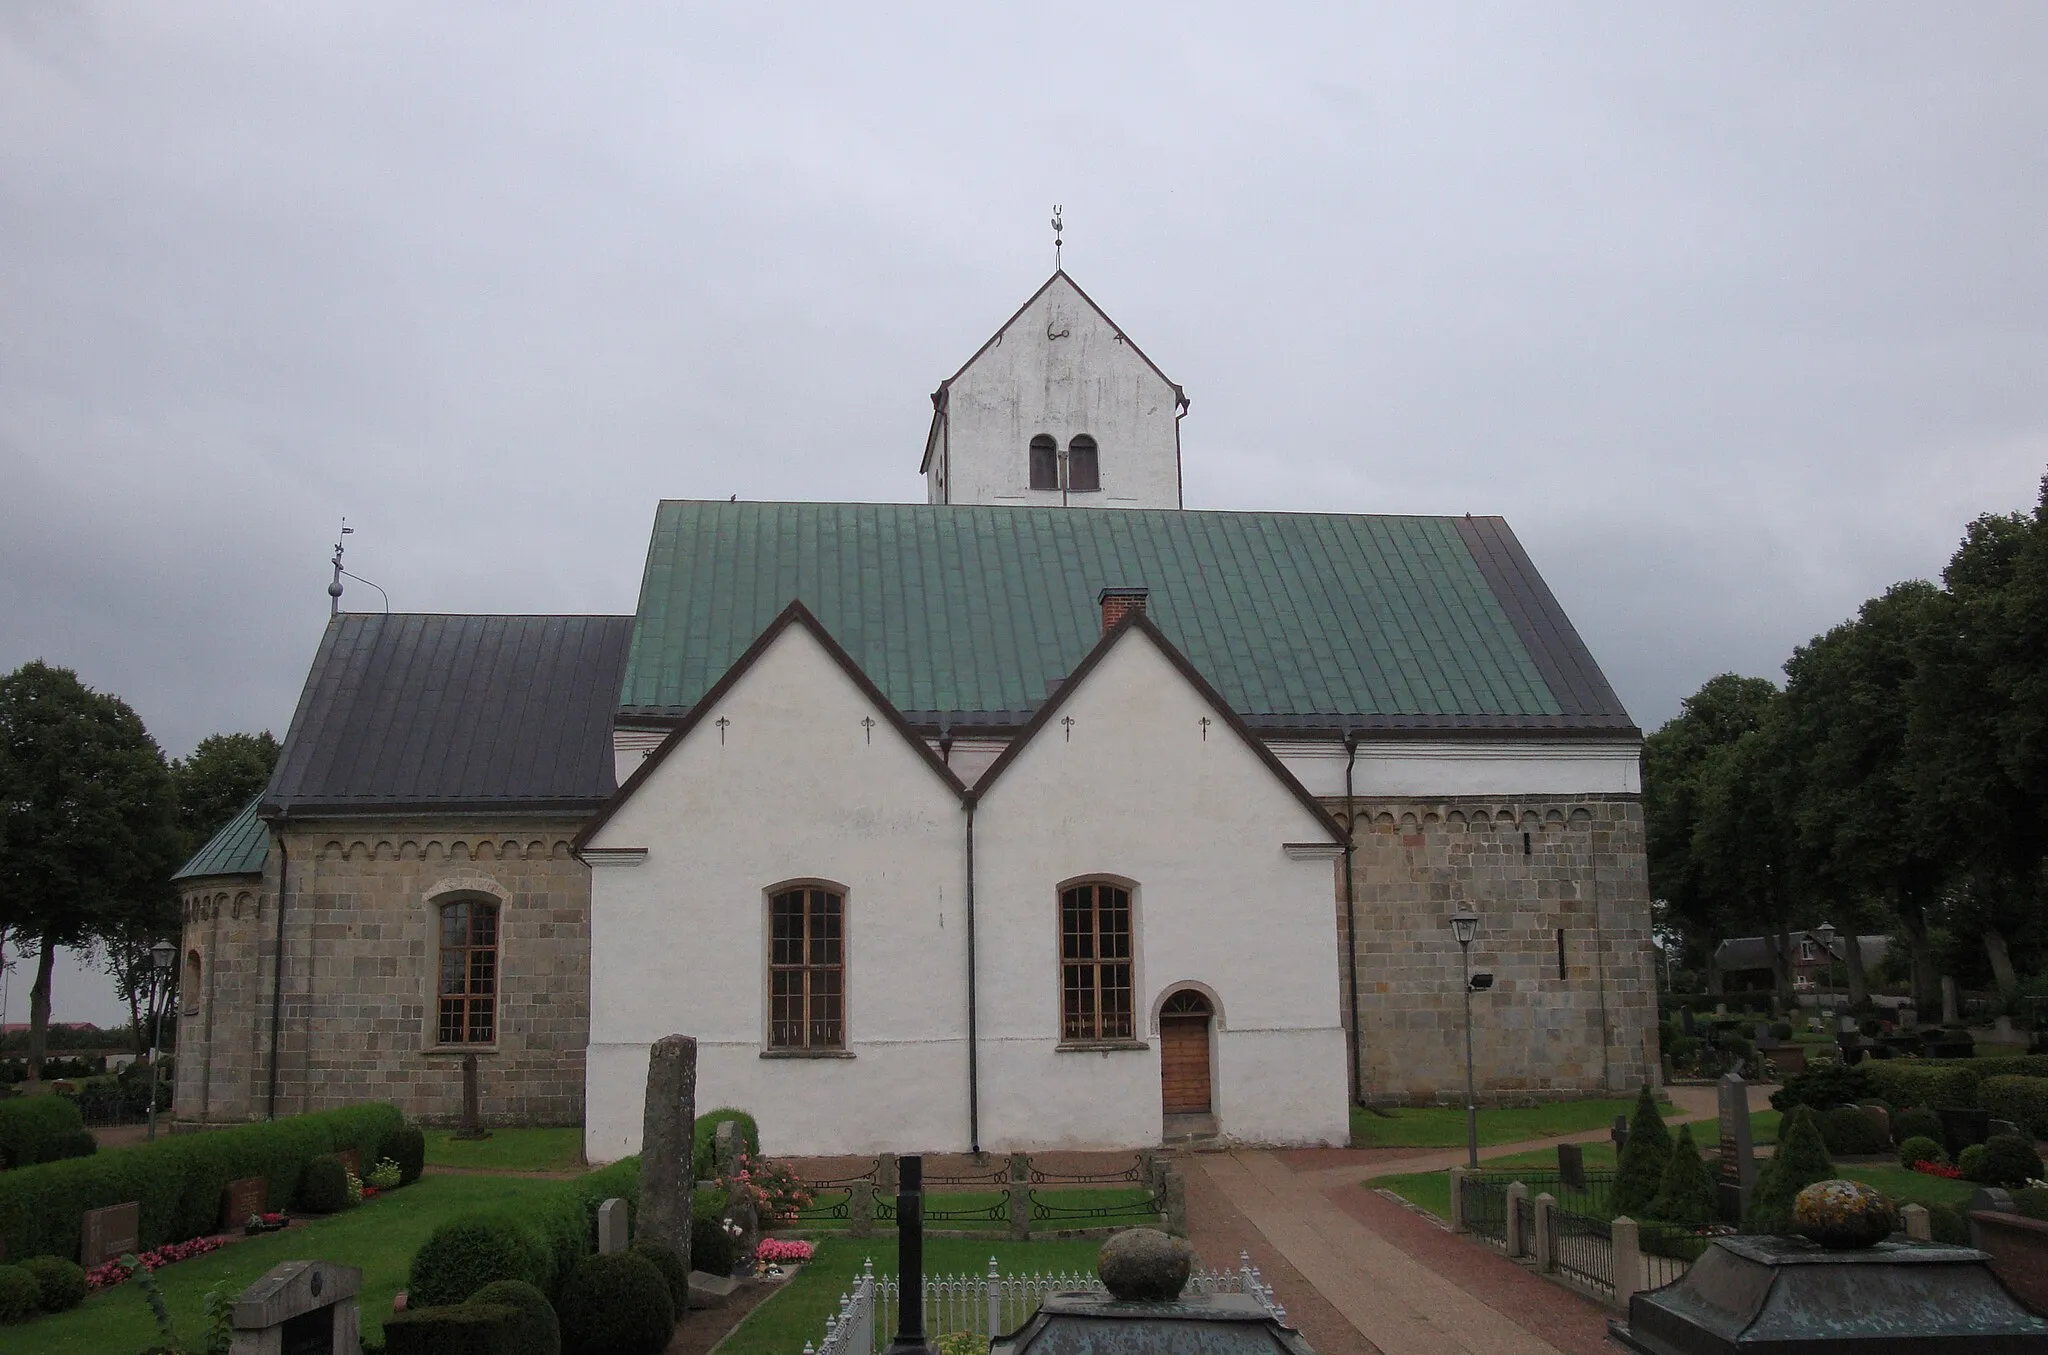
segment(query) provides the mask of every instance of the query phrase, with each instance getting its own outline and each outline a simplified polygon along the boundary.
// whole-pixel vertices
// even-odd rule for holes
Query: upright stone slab
[[[1883,1106],[1875,1105],[1867,1105],[1859,1107],[1875,1128],[1884,1144],[1890,1145],[1893,1140],[1889,1114]]]
[[[875,1210],[875,1188],[873,1182],[866,1180],[855,1180],[849,1184],[849,1232],[852,1237],[863,1238],[872,1236],[874,1232]]]
[[[1940,982],[1944,1026],[1951,1026],[1956,1024],[1960,1021],[1957,988],[1954,977],[1943,975]]]
[[[629,1242],[628,1208],[624,1199],[610,1198],[600,1203],[597,1213],[597,1249],[600,1254],[611,1254],[627,1251]]]
[[[318,1352],[322,1355],[361,1355],[358,1307],[355,1298],[361,1286],[361,1270],[322,1261],[288,1261],[274,1267],[239,1296],[230,1315],[233,1334],[230,1355],[295,1355],[299,1352]]]
[[[81,1265],[87,1270],[139,1249],[139,1202],[129,1202],[84,1212],[81,1245]]]
[[[1566,1190],[1577,1193],[1585,1193],[1587,1186],[1582,1146],[1574,1143],[1562,1143],[1557,1146],[1558,1165],[1561,1184]]]
[[[737,1174],[739,1158],[743,1144],[737,1123],[731,1120],[719,1121],[714,1132],[714,1161],[718,1177],[730,1179]]]
[[[488,1137],[481,1124],[480,1089],[480,1070],[477,1056],[473,1053],[462,1056],[461,1067],[463,1080],[461,1121],[454,1138],[466,1140],[477,1140]]]
[[[1722,1078],[1718,1085],[1719,1105],[1720,1165],[1719,1182],[1723,1217],[1731,1219],[1740,1218],[1747,1192],[1754,1183],[1757,1172],[1750,1129],[1748,1086],[1738,1074],[1730,1073]]]
[[[899,1191],[899,1173],[898,1158],[896,1154],[885,1152],[878,1154],[876,1172],[877,1194],[887,1197],[894,1197]]]
[[[231,1181],[223,1188],[222,1229],[228,1231],[244,1228],[251,1217],[260,1217],[267,1209],[267,1178],[253,1177]]]
[[[695,1115],[697,1044],[693,1037],[676,1034],[660,1038],[650,1049],[644,1109],[641,1161],[641,1197],[637,1236],[662,1243],[675,1252],[688,1271],[693,1180],[691,1161]]]

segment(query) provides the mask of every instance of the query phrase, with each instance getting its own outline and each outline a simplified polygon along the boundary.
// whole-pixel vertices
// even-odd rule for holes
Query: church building
[[[664,501],[657,506],[635,613],[621,617],[336,615],[321,642],[271,786],[179,874],[186,918],[176,1117],[213,1124],[383,1097],[432,1122],[458,1114],[465,1057],[474,1055],[488,1120],[581,1126],[592,1163],[637,1152],[647,1046],[669,1032],[699,1040],[699,1102],[746,1106],[773,1154],[1139,1146],[1182,1141],[1343,1144],[1350,1106],[1463,1096],[1463,987],[1452,913],[1478,916],[1470,963],[1496,979],[1472,1004],[1482,1100],[1627,1092],[1658,1075],[1636,726],[1502,519],[1188,510],[1181,505],[1184,393],[1062,270],[933,393],[922,505]]]

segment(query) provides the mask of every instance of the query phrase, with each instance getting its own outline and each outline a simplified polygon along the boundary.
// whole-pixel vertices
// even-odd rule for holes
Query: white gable
[[[1181,506],[1178,427],[1182,395],[1064,273],[1059,273],[942,389],[924,465],[930,502],[960,504],[1067,504],[1073,506],[1176,508]],[[1079,436],[1093,437],[1098,448],[1100,490],[1088,492],[1031,489],[1029,447],[1036,436],[1050,436],[1062,452]]]

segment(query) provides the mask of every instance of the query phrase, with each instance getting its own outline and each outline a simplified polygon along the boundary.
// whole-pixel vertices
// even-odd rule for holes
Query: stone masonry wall
[[[182,968],[178,1007],[178,1054],[175,1064],[174,1113],[177,1118],[207,1121],[239,1121],[256,1117],[249,1100],[254,1073],[249,1029],[268,970],[267,952],[260,953],[264,923],[275,919],[267,904],[274,891],[274,875],[269,879],[251,876],[219,877],[181,882],[183,937],[180,964],[184,967],[195,952],[199,958],[199,984],[191,984],[189,967]]]
[[[1656,1083],[1654,974],[1640,801],[1633,796],[1357,801],[1354,857],[1361,1098],[1374,1103],[1463,1103],[1465,1074],[1460,954],[1447,919],[1466,906],[1481,917],[1471,968],[1495,973],[1495,987],[1472,998],[1475,1082],[1483,1105],[1604,1092],[1626,1095],[1647,1081]],[[1341,860],[1337,880],[1339,968],[1348,1005],[1351,976],[1343,973],[1346,941]],[[1564,970],[1559,972],[1558,931],[1563,930]],[[1328,805],[1342,820],[1342,800]]]
[[[283,840],[289,859],[277,1114],[293,1114],[369,1100],[389,1100],[425,1123],[453,1123],[461,1112],[461,1055],[478,1053],[483,1117],[496,1124],[580,1125],[589,1004],[589,870],[568,851],[577,823],[480,818],[461,821],[287,825]],[[188,905],[185,948],[204,947],[212,997],[182,1025],[177,1119],[214,1122],[263,1118],[269,1106],[271,1010],[279,850],[273,845],[260,896],[241,915]],[[497,1041],[488,1047],[438,1046],[435,997],[439,904],[465,896],[499,902]]]

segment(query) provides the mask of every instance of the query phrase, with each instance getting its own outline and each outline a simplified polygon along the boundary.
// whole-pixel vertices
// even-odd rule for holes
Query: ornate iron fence
[[[1059,1192],[1044,1194],[1032,1189],[1028,1194],[1030,1219],[1034,1221],[1066,1221],[1081,1226],[1103,1225],[1121,1221],[1155,1224],[1167,1208],[1162,1194],[1148,1193],[1143,1199],[1104,1205],[1064,1205],[1057,1202]]]
[[[1611,1303],[1614,1299],[1613,1250],[1611,1227],[1605,1219],[1569,1210],[1561,1203],[1548,1214],[1552,1231],[1548,1249],[1559,1275]]]
[[[1467,1228],[1477,1237],[1494,1246],[1505,1248],[1506,1242],[1507,1189],[1511,1179],[1505,1175],[1490,1176],[1481,1174],[1463,1177],[1462,1215]]]

